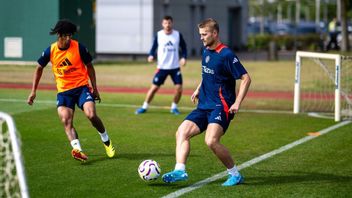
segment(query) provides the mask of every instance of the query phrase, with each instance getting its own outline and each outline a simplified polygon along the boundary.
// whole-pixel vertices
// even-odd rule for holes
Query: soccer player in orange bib
[[[96,113],[95,100],[100,101],[100,96],[97,88],[95,72],[92,62],[92,57],[85,46],[71,38],[77,30],[76,25],[65,19],[58,21],[54,28],[50,32],[51,35],[57,34],[57,41],[51,44],[42,54],[38,61],[38,65],[34,73],[32,90],[27,100],[28,105],[32,105],[36,97],[37,88],[44,68],[50,60],[52,65],[52,69],[56,82],[58,92],[57,95],[57,109],[59,117],[64,126],[65,133],[73,149],[71,153],[73,158],[80,161],[84,162],[89,158],[82,151],[77,132],[73,124],[74,113],[76,104],[83,111],[92,124],[96,129],[101,137],[107,155],[111,158],[115,156],[115,150],[106,130],[103,123]]]

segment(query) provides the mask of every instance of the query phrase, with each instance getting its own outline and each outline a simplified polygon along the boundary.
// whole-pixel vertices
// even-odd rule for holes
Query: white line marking
[[[316,112],[308,112],[308,114],[306,115],[313,117],[325,119],[334,119],[334,116],[328,116],[320,114]]]
[[[238,169],[241,170],[264,160],[294,147],[317,137],[318,136],[308,136],[303,138],[272,151],[268,153],[262,155],[244,163],[238,166]],[[224,171],[206,179],[200,181],[190,186],[174,192],[162,197],[167,198],[178,197],[184,194],[199,188],[207,184],[222,178],[227,175],[227,171]],[[345,121],[319,131],[320,134],[323,135],[335,129],[351,123],[352,121]],[[140,107],[139,105],[121,104],[113,104],[106,103],[102,104],[98,104],[97,106],[115,107],[119,107],[123,108],[127,107],[134,108]],[[292,113],[287,111],[259,110],[242,110],[243,112],[264,113],[288,113],[286,114]],[[5,102],[26,103],[26,100],[14,99],[1,99],[0,97],[0,102]],[[55,101],[51,100],[37,100],[34,102],[41,104],[55,104]],[[168,106],[150,106],[150,108],[161,109],[168,109]],[[189,110],[195,109],[193,107],[180,107],[180,109]]]
[[[318,137],[319,136],[307,136],[298,140],[281,147],[277,149],[262,155],[246,162],[238,166],[238,170],[241,170],[267,159],[273,156],[281,153],[301,144]],[[225,171],[217,174],[213,176],[200,181],[192,185],[179,190],[164,196],[161,198],[173,198],[178,197],[184,194],[202,187],[203,186],[207,184],[227,176],[227,171]],[[351,123],[352,121],[344,121],[319,131],[320,134],[323,135],[338,128],[346,125]]]
[[[141,106],[142,105],[123,104],[103,103],[97,103],[97,107],[102,106],[106,107],[131,108],[137,108]],[[247,110],[243,109],[239,111],[241,112],[260,113],[264,113],[283,114],[292,114],[292,112],[290,111],[269,110]],[[12,99],[0,98],[0,102],[5,102],[22,103],[26,104],[27,102],[26,100],[20,99]],[[57,102],[54,100],[35,100],[34,104],[35,106],[35,103],[42,104],[54,104]],[[149,108],[154,109],[170,109],[170,106],[158,106],[150,105]],[[184,110],[192,110],[196,108],[196,106],[192,107],[179,107],[179,109]]]

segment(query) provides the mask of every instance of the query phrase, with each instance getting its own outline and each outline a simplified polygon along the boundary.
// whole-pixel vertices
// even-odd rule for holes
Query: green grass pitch
[[[79,135],[83,148],[89,157],[88,163],[83,164],[72,159],[70,154],[71,148],[58,118],[55,105],[56,92],[39,90],[36,104],[32,107],[24,104],[30,90],[20,90],[0,89],[0,111],[9,112],[14,118],[21,136],[27,180],[31,197],[162,197],[225,170],[223,166],[206,146],[204,142],[204,134],[194,137],[191,141],[191,153],[186,167],[190,177],[188,181],[175,184],[164,184],[160,179],[151,183],[146,183],[139,178],[137,171],[139,163],[146,159],[154,159],[160,164],[163,174],[174,167],[175,130],[190,110],[184,108],[180,116],[171,115],[166,108],[151,108],[147,114],[138,116],[134,114],[135,109],[133,105],[140,104],[145,94],[123,94],[101,93],[103,101],[97,105],[98,114],[102,119],[117,150],[117,157],[112,159],[107,158],[99,136],[80,110],[76,110],[74,123]],[[251,197],[349,197],[352,193],[352,157],[351,153],[352,137],[352,125],[350,124],[247,168],[241,171],[245,178],[245,184],[228,188],[220,187],[225,177],[184,195],[184,197]],[[246,111],[238,113],[221,142],[230,150],[238,165],[306,136],[308,132],[315,132],[335,124],[332,120],[314,118],[303,115],[295,115],[284,113],[252,113]],[[172,96],[158,95],[152,104],[158,106],[169,105]],[[187,96],[182,99],[183,106],[192,107]]]

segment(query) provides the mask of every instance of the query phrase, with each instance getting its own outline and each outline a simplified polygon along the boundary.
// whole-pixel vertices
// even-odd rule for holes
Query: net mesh
[[[16,167],[12,150],[10,137],[7,124],[1,117],[0,120],[0,164],[1,162],[0,171],[0,198],[4,198],[21,197],[19,183],[18,178],[16,172]]]
[[[334,117],[335,97],[335,60],[316,58],[302,58],[301,66],[301,97],[300,99],[301,103],[300,108],[302,112],[317,112],[325,116],[330,117]],[[346,57],[342,57],[341,64],[340,90],[341,96],[341,119],[352,119],[352,57]]]

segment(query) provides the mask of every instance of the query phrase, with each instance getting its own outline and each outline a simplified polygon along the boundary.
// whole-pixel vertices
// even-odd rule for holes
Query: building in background
[[[220,24],[220,35],[223,42],[233,49],[241,49],[247,43],[246,28],[248,13],[248,3],[244,0],[97,0],[96,9],[96,51],[98,55],[144,55],[148,53],[152,43],[155,33],[161,29],[161,24],[162,18],[166,15],[171,15],[174,19],[174,28],[180,31],[183,35],[187,45],[190,55],[199,55],[202,46],[198,31],[197,24],[204,19],[210,17],[216,19]]]
[[[0,61],[36,61],[41,51],[57,39],[53,36],[49,36],[49,32],[59,19],[67,18],[78,25],[78,33],[73,37],[85,44],[93,55],[146,55],[149,51],[155,33],[161,29],[161,21],[164,15],[171,15],[174,19],[174,28],[180,31],[186,40],[190,56],[200,55],[201,45],[197,24],[202,20],[210,17],[216,19],[220,24],[220,35],[223,42],[233,49],[241,49],[247,43],[246,27],[248,15],[248,2],[244,0],[49,0],[13,0],[9,1],[1,1],[0,6]]]
[[[57,40],[55,36],[49,36],[50,28],[54,27],[57,21],[64,18],[70,19],[73,22],[78,26],[78,33],[73,37],[76,39],[85,44],[93,55],[95,52],[95,27],[93,15],[94,0],[87,0],[83,1],[79,0],[22,0],[13,0],[9,1],[1,1],[0,6],[0,60],[11,61],[36,61],[43,50],[49,46],[51,42],[53,42]]]

